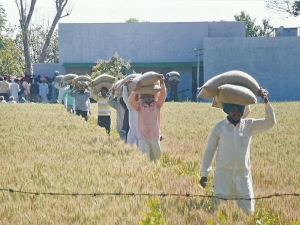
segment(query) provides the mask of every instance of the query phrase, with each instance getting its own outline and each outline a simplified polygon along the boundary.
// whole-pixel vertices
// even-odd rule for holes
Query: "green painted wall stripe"
[[[197,66],[197,62],[157,62],[151,63],[143,62],[137,63],[131,62],[131,67],[192,67]],[[92,67],[96,65],[96,63],[63,63],[63,66],[66,67]],[[200,62],[200,66],[203,66],[203,62]]]

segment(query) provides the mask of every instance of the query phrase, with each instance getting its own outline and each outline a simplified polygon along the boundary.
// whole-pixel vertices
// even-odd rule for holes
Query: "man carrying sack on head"
[[[91,113],[91,106],[89,98],[90,98],[90,91],[89,91],[87,86],[84,87],[82,86],[77,89],[76,91],[77,87],[73,88],[73,90],[69,92],[68,93],[69,96],[74,97],[74,101],[75,105],[74,109],[76,113],[77,116],[80,116],[84,118],[86,122],[88,119],[88,111],[90,115]]]
[[[241,198],[252,199],[250,200],[237,200],[237,204],[245,213],[249,214],[254,213],[254,196],[252,184],[250,157],[250,144],[252,135],[260,133],[269,129],[276,123],[274,111],[268,100],[267,91],[261,88],[258,92],[258,96],[263,98],[265,105],[265,118],[257,119],[250,118],[244,119],[242,117],[244,113],[245,106],[233,104],[224,103],[223,107],[223,111],[227,114],[227,118],[216,124],[213,128],[206,147],[205,150],[202,162],[201,171],[202,176],[200,180],[200,184],[204,189],[206,186],[208,173],[212,170],[211,166],[213,158],[217,150],[216,161],[216,168],[214,174],[214,194],[217,198],[213,198],[215,211],[220,202],[220,198]]]
[[[155,100],[155,96],[151,94],[145,94],[141,95],[142,102],[137,102],[135,98],[137,93],[136,91],[140,88],[141,85],[139,81],[135,88],[131,93],[129,97],[129,103],[132,107],[132,108],[138,112],[138,148],[145,154],[147,154],[149,161],[155,161],[160,159],[161,154],[160,137],[161,137],[160,132],[160,111],[165,101],[166,97],[166,89],[164,81],[164,76],[160,74],[159,78],[161,89],[159,96],[157,100]]]

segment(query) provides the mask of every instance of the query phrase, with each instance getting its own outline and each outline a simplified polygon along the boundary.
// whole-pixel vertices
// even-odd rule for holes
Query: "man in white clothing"
[[[250,158],[250,144],[252,135],[260,133],[269,129],[276,123],[274,111],[268,100],[267,91],[261,88],[257,94],[263,98],[265,105],[265,118],[257,119],[250,118],[244,119],[242,117],[244,112],[245,106],[233,104],[224,103],[223,108],[224,112],[228,114],[227,118],[216,124],[213,128],[206,147],[205,150],[202,162],[201,171],[202,176],[200,180],[200,184],[204,189],[206,186],[208,173],[212,170],[211,166],[214,156],[217,150],[216,159],[216,168],[214,174],[214,196],[222,198],[244,198],[249,199],[254,197],[252,185]],[[246,213],[254,213],[254,199],[251,200],[237,200],[238,206]],[[213,198],[215,211],[221,199]]]
[[[10,86],[10,92],[11,96],[13,96],[15,101],[18,102],[19,102],[19,98],[18,93],[20,91],[19,84],[19,79],[15,78],[17,79],[14,79],[14,81]]]
[[[138,126],[138,112],[132,108],[128,101],[129,96],[128,89],[127,85],[131,82],[132,82],[133,79],[129,79],[124,83],[122,96],[125,103],[128,109],[129,113],[129,130],[127,136],[127,143],[131,145],[132,146],[138,142],[138,132],[137,134]],[[138,95],[137,93],[136,99],[138,102]]]
[[[42,82],[39,87],[39,94],[41,98],[41,102],[43,103],[47,103],[48,101],[47,95],[49,94],[49,88],[45,78],[42,78]]]

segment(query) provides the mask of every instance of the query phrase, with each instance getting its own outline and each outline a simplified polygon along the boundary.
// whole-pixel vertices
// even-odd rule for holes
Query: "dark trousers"
[[[77,116],[81,116],[86,119],[84,120],[87,121],[88,119],[88,113],[87,115],[88,112],[87,111],[77,110],[76,109],[76,114]]]
[[[105,128],[108,135],[110,135],[111,118],[110,116],[109,116],[98,116],[98,124],[100,127],[104,127]]]

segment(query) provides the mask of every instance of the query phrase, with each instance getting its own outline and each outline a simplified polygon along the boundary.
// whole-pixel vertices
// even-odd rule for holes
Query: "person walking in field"
[[[111,119],[111,111],[110,106],[108,103],[108,101],[113,99],[113,95],[109,95],[108,93],[108,89],[106,87],[102,87],[100,91],[100,95],[98,94],[99,95],[92,94],[91,96],[96,102],[97,100],[98,108],[98,125],[105,128],[108,135],[110,135]]]
[[[133,145],[138,143],[138,112],[132,108],[128,101],[128,98],[130,93],[128,93],[128,84],[134,79],[129,79],[124,83],[122,95],[124,101],[128,109],[129,123],[129,129],[127,135],[127,143],[133,146]],[[135,100],[138,101],[138,93],[136,93]]]
[[[62,96],[62,104],[65,105],[66,105],[67,111],[70,113],[74,112],[73,111],[74,99],[75,98],[67,94],[73,90],[73,85],[70,85],[65,91]]]
[[[244,119],[242,117],[244,113],[245,106],[233,104],[224,103],[223,107],[223,111],[227,114],[227,118],[216,124],[213,128],[204,152],[201,169],[202,176],[200,180],[200,185],[204,188],[206,187],[207,177],[212,168],[211,167],[214,155],[216,154],[216,168],[214,174],[214,195],[223,198],[254,198],[252,183],[250,157],[250,144],[252,135],[260,133],[271,128],[276,122],[274,110],[268,100],[268,92],[261,88],[257,94],[264,100],[265,106],[265,118],[257,119],[250,118]],[[255,205],[254,200],[237,200],[237,204],[245,213],[250,214],[254,212]],[[214,209],[216,210],[220,202],[219,198],[213,198],[214,204]]]
[[[116,89],[112,88],[111,95],[109,98],[108,103],[111,107],[115,109],[117,113],[116,122],[116,128],[119,135],[122,140],[126,141],[126,131],[123,130],[123,124],[125,115],[125,111],[124,107],[123,107],[121,102],[123,102],[123,98],[121,97],[117,100],[119,101],[114,101],[114,98],[115,90]]]
[[[138,147],[143,153],[147,155],[150,161],[156,161],[160,159],[161,153],[161,148],[160,143],[161,139],[160,124],[160,112],[166,98],[166,89],[164,81],[164,76],[160,74],[159,79],[161,86],[161,91],[156,101],[155,96],[150,94],[145,94],[141,95],[142,102],[137,102],[136,99],[137,90],[140,88],[140,82],[138,82],[136,88],[132,92],[129,97],[129,103],[133,109],[138,112]]]
[[[73,88],[73,90],[69,92],[68,91],[68,95],[74,98],[74,109],[76,113],[77,116],[80,116],[84,118],[86,122],[88,119],[88,113],[91,114],[91,106],[89,98],[90,98],[91,92],[89,91],[87,86],[85,87],[79,87],[77,92],[77,88]]]

